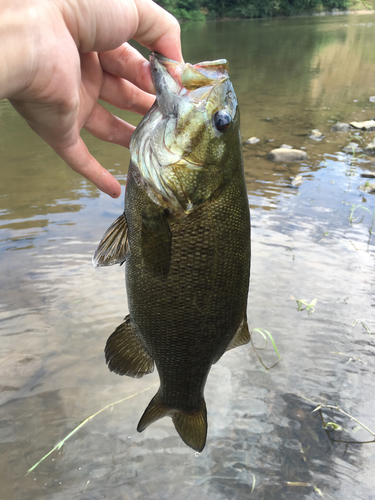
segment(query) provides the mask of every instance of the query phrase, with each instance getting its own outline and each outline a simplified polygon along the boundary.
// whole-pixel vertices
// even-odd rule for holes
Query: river
[[[105,229],[122,212],[123,197],[113,201],[71,170],[31,131],[6,100],[0,103],[0,278],[0,500],[90,500],[249,499],[374,499],[375,443],[359,444],[375,437],[341,412],[328,409],[313,412],[317,405],[337,405],[375,433],[375,259],[375,196],[358,189],[368,180],[359,174],[375,170],[374,156],[343,153],[343,148],[353,141],[363,148],[375,137],[375,132],[351,131],[344,133],[330,131],[333,123],[369,120],[375,117],[375,104],[368,99],[375,94],[375,15],[342,15],[271,20],[195,23],[182,25],[184,60],[193,62],[227,57],[240,106],[243,141],[256,135],[260,142],[242,145],[252,222],[252,266],[248,310],[249,327],[268,330],[275,342],[282,361],[268,370],[278,359],[270,341],[264,350],[256,351],[249,345],[232,350],[213,366],[205,389],[209,424],[207,447],[199,456],[183,444],[169,419],[162,419],[140,434],[136,433],[136,424],[156,389],[157,373],[135,380],[109,373],[102,354],[106,339],[128,313],[122,266],[93,270],[90,259]],[[99,142],[84,131],[83,135],[93,155],[125,185],[129,154],[124,148]],[[308,159],[294,163],[270,162],[268,152],[284,143],[307,152]],[[106,406],[130,396],[91,419],[26,477],[26,472],[84,420]],[[323,428],[323,419],[343,427],[329,434]],[[318,129],[326,136],[318,142],[309,138],[311,129]],[[254,346],[265,347],[261,334],[253,332]],[[299,174],[304,182],[298,187],[291,187],[291,180]],[[139,118],[120,111],[119,115],[137,124]]]

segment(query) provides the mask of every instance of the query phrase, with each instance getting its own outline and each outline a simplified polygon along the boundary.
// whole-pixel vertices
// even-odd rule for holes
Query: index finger
[[[133,34],[132,38],[151,50],[158,52],[168,58],[178,61],[183,61],[181,49],[180,26],[176,18],[152,1],[136,0],[137,10],[138,8],[139,21],[137,31]]]

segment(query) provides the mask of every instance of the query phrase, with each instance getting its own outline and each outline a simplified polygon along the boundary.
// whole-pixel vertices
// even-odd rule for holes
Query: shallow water
[[[318,412],[312,413],[317,404],[337,404],[375,432],[374,369],[375,339],[375,238],[369,232],[375,207],[375,196],[357,189],[364,182],[359,173],[375,170],[374,157],[355,157],[341,153],[354,134],[329,131],[334,122],[375,118],[374,104],[368,98],[375,94],[375,16],[345,16],[183,25],[184,59],[193,62],[225,57],[230,61],[231,77],[240,102],[243,140],[256,135],[261,142],[243,147],[252,223],[252,270],[248,309],[249,327],[266,329],[273,335],[282,361],[267,372],[249,345],[228,352],[212,369],[206,388],[209,425],[207,446],[199,456],[181,442],[169,418],[161,420],[139,435],[135,426],[159,383],[156,373],[139,380],[118,377],[107,370],[102,352],[106,339],[127,313],[123,268],[92,269],[91,256],[106,227],[122,212],[123,198],[113,201],[74,173],[28,128],[7,102],[0,102],[1,191],[0,196],[0,381],[0,500],[67,499],[246,499],[369,499],[374,497],[375,444],[331,443]],[[91,152],[125,184],[129,155],[123,148],[98,142],[84,133]],[[325,409],[324,418],[342,425],[346,429],[333,435],[338,440],[367,441],[373,437],[343,415]],[[267,152],[284,143],[306,150],[309,159],[298,163],[275,163],[267,160]],[[25,472],[86,418],[111,403],[135,395],[97,415],[25,478]],[[268,367],[278,360],[270,343],[259,355]],[[298,311],[296,299],[317,300],[314,312]],[[355,138],[362,147],[375,138],[375,132],[357,134]],[[312,141],[307,134],[316,127],[326,135],[322,141]],[[298,189],[290,187],[291,179],[300,173],[304,181]],[[262,347],[262,337],[254,333],[254,343]],[[352,205],[369,209],[357,208],[350,223]],[[137,124],[138,118],[121,113]]]

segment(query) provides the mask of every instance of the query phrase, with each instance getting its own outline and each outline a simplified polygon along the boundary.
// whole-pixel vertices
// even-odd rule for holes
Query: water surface
[[[375,314],[374,238],[369,233],[375,208],[375,196],[357,189],[366,181],[359,176],[363,171],[375,171],[374,157],[344,155],[341,149],[354,139],[363,147],[375,137],[375,132],[331,133],[332,123],[375,118],[375,108],[368,98],[375,94],[375,16],[351,16],[232,22],[183,25],[184,60],[193,62],[226,57],[230,63],[230,74],[240,102],[243,141],[254,135],[261,140],[256,144],[242,146],[252,219],[252,268],[248,310],[249,328],[262,328],[271,332],[282,358],[280,363],[267,372],[249,345],[228,352],[212,369],[206,388],[209,425],[207,448],[198,456],[180,441],[169,418],[161,420],[139,435],[135,429],[142,412],[157,389],[157,373],[138,380],[120,377],[107,371],[103,354],[105,341],[127,312],[123,267],[93,270],[90,259],[103,232],[122,211],[123,198],[114,201],[71,171],[26,125],[6,101],[0,102],[1,189],[0,194],[0,500],[67,499],[243,499],[370,499],[374,494],[375,444],[331,443],[318,413],[312,413],[316,403],[336,404],[375,431]],[[125,185],[129,155],[123,148],[102,143],[83,133],[91,152]],[[132,394],[136,396],[98,415],[25,478],[24,473],[90,414]],[[324,418],[342,425],[345,430],[334,434],[335,439],[361,441],[372,438],[354,422],[327,409]],[[306,150],[309,159],[299,163],[275,163],[267,160],[267,152],[284,143]],[[314,312],[298,311],[296,299],[317,300]],[[258,354],[269,367],[278,359],[270,345]],[[307,134],[316,127],[326,135],[322,141],[312,141]],[[299,188],[290,188],[290,181],[299,173],[304,181]],[[140,118],[119,113],[136,124]],[[261,336],[254,335],[255,345],[262,346]],[[350,223],[351,207],[358,207]]]

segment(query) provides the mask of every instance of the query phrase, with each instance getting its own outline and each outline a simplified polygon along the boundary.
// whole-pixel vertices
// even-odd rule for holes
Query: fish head
[[[234,164],[240,166],[242,161],[240,144],[238,104],[233,87],[229,79],[227,61],[223,59],[195,64],[182,63],[168,59],[153,52],[150,56],[152,77],[156,90],[156,101],[134,132],[130,146],[132,161],[138,168],[150,196],[155,202],[173,211],[188,214],[213,196],[218,191],[230,174]]]

